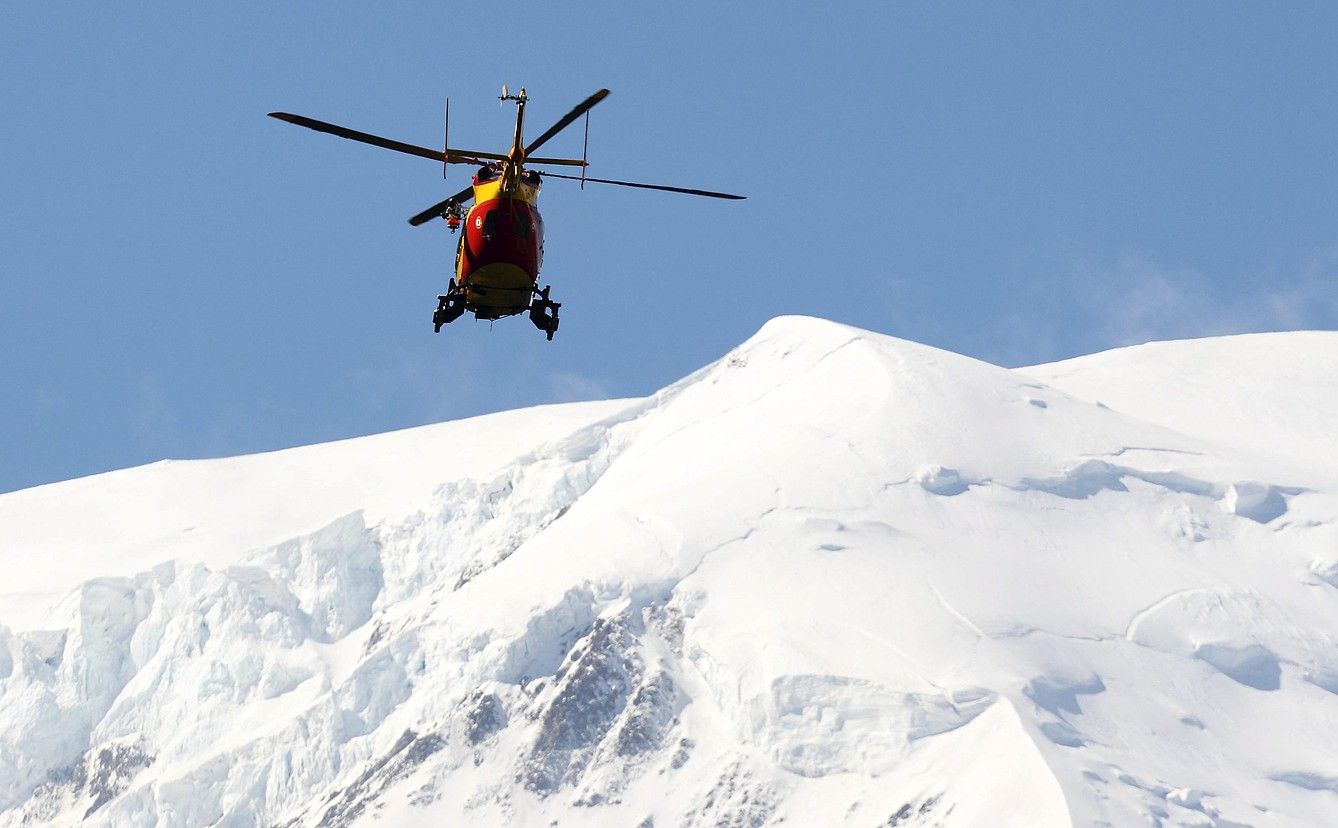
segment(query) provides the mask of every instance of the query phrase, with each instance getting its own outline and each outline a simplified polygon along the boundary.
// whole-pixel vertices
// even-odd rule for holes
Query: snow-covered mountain
[[[461,825],[756,826],[1338,825],[1338,333],[1288,333],[1157,343],[1017,371],[821,320],[778,318],[721,360],[646,399],[552,406],[251,457],[160,464],[0,495],[0,823],[138,825]]]

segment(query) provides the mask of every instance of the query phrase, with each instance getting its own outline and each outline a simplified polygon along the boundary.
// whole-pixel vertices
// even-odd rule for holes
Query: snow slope
[[[10,568],[0,590],[0,622],[27,627],[40,625],[43,610],[84,581],[105,574],[134,574],[167,560],[205,563],[216,568],[234,563],[251,549],[267,546],[318,529],[353,511],[364,510],[371,521],[414,511],[442,481],[487,474],[510,463],[527,450],[624,408],[625,402],[611,401],[540,407],[337,442],[254,455],[203,461],[168,461],[0,495],[0,547]]]
[[[782,317],[716,363],[647,399],[520,412],[254,458],[158,465],[0,496],[0,552],[11,569],[76,548],[70,568],[52,563],[49,578],[68,593],[41,626],[0,631],[0,822],[193,825],[505,824],[524,825],[1332,825],[1338,819],[1338,469],[1332,461],[1334,336],[1290,334],[1157,344],[1017,371],[821,320]],[[79,514],[124,503],[100,528],[77,526]],[[4,597],[0,617],[30,618],[30,603]],[[477,452],[471,461],[424,463],[432,453]],[[189,487],[171,475],[195,465]]]
[[[1080,398],[1101,402],[1133,416],[1221,443],[1226,447],[1252,450],[1268,457],[1290,457],[1307,464],[1338,465],[1338,417],[1332,416],[1338,400],[1338,331],[1266,333],[1145,344],[1018,370]]]

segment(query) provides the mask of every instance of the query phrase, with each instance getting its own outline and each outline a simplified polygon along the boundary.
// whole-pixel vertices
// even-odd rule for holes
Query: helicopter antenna
[[[588,151],[589,121],[590,113],[588,109],[585,114],[584,137],[580,189],[583,190],[586,177],[586,170],[588,166]]]
[[[443,147],[443,166],[442,171],[443,179],[446,179],[450,162],[449,159],[450,154],[449,145],[449,96],[445,104],[445,120]]]

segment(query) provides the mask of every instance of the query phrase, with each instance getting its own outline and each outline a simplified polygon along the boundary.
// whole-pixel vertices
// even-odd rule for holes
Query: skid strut
[[[558,311],[562,304],[549,299],[550,286],[545,286],[543,289],[535,292],[536,297],[531,301],[529,316],[534,325],[546,334],[546,339],[550,342],[559,326]]]
[[[465,311],[465,298],[462,291],[457,291],[455,281],[452,277],[449,284],[447,293],[438,296],[438,305],[433,315],[434,332],[439,333],[442,325],[448,324],[461,316]]]

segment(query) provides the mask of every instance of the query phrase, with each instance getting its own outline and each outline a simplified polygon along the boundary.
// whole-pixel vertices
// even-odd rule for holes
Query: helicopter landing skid
[[[552,301],[549,297],[550,287],[546,286],[542,290],[532,289],[533,297],[528,307],[530,319],[535,326],[546,334],[546,340],[551,341],[560,323],[558,315],[561,303]],[[465,313],[467,309],[465,290],[459,289],[453,278],[446,293],[438,296],[438,304],[433,316],[434,332],[439,333],[442,326],[453,322]],[[499,315],[507,315],[525,310],[523,306]],[[476,315],[480,315],[482,311],[476,311]]]
[[[461,316],[465,311],[465,297],[462,291],[457,291],[455,280],[451,278],[447,293],[438,296],[438,305],[433,315],[434,333],[439,333],[442,325],[448,324]]]
[[[535,326],[546,334],[546,340],[551,341],[559,325],[558,311],[562,304],[549,299],[550,286],[546,286],[541,290],[535,290],[535,299],[531,302],[529,314],[531,320]]]

